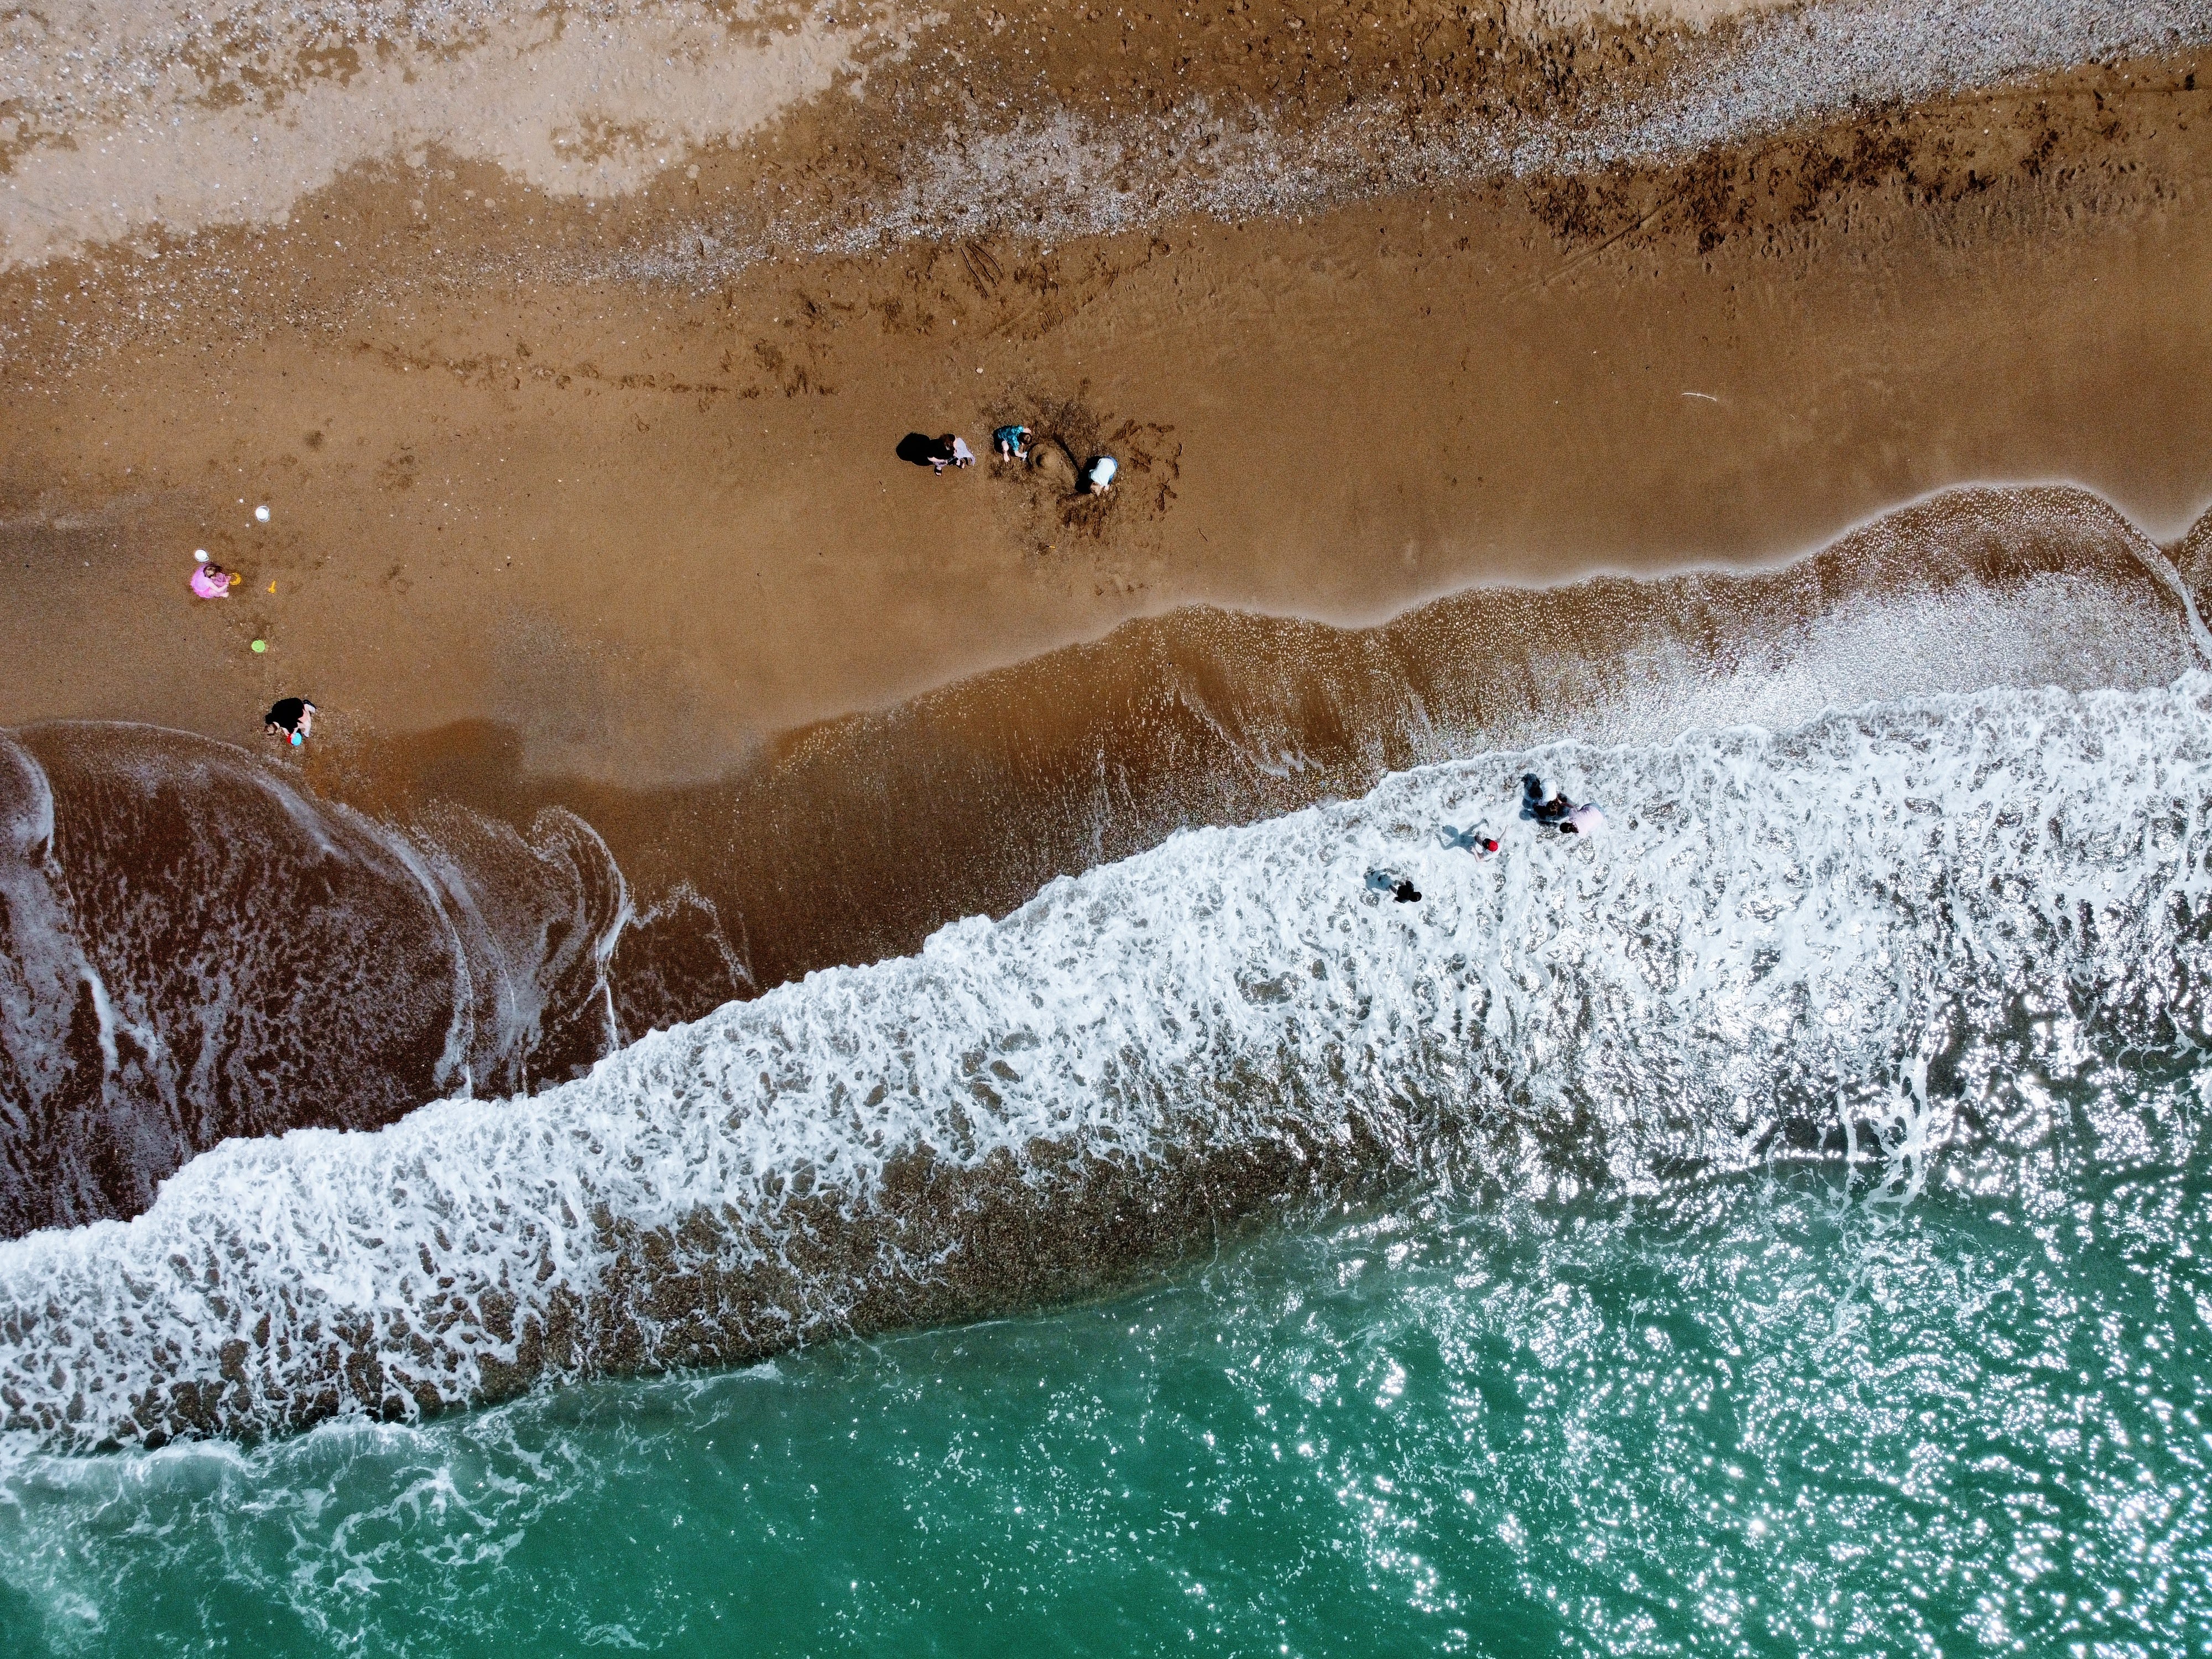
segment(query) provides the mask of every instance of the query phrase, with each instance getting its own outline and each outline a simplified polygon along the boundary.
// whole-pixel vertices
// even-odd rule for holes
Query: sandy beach
[[[287,206],[284,222],[141,234],[2,276],[0,530],[17,577],[0,722],[94,715],[248,739],[275,695],[311,691],[334,744],[401,739],[461,720],[512,728],[531,771],[641,787],[721,776],[775,732],[899,700],[1192,605],[1364,625],[1468,586],[1786,562],[1883,510],[1958,483],[2070,481],[2099,491],[2154,538],[2179,536],[2206,498],[2202,434],[2212,422],[2206,100],[2189,55],[2139,57],[1791,130],[1668,164],[1337,191],[1312,213],[1171,215],[1113,235],[909,238],[868,252],[772,253],[727,273],[648,274],[645,255],[690,228],[807,190],[817,218],[890,191],[882,156],[934,52],[1012,39],[1014,24],[910,37],[859,96],[801,99],[750,133],[601,199],[533,185],[529,170],[427,150],[416,166],[365,161]],[[940,479],[894,455],[904,434],[960,429],[975,447],[1006,420],[1124,465],[1109,501],[991,464]],[[1057,31],[1046,73],[1071,114],[1180,85],[1170,39],[1124,60],[1105,24]],[[1668,33],[1645,19],[1588,36],[1565,98],[1616,98],[1726,32]],[[1479,94],[1541,114],[1544,56],[1529,46],[1405,104],[1411,121]],[[1199,95],[1280,94],[1283,62],[1237,70],[1213,52]],[[185,589],[195,547],[242,573],[242,593],[208,605]]]
[[[1389,770],[1548,739],[1662,743],[1692,724],[1798,723],[1830,707],[1993,685],[2157,687],[2190,666],[2162,545],[2203,592],[2212,401],[2212,86],[2199,86],[2200,14],[2150,6],[1393,7],[1232,0],[1172,12],[1018,6],[953,17],[840,6],[719,15],[652,3],[517,21],[486,10],[147,13],[15,32],[0,58],[0,554],[9,574],[0,726],[123,721],[258,750],[366,847],[361,893],[426,858],[446,872],[365,930],[395,951],[458,903],[453,996],[483,1008],[465,1075],[536,1087],[618,1042],[826,967],[912,952],[932,931],[1201,824],[1242,824],[1370,789]],[[73,857],[122,872],[228,863],[313,866],[191,741],[84,727],[33,739]],[[425,991],[374,1099],[269,1015],[276,1098],[164,1121],[154,1151],[87,1139],[92,1208],[132,1209],[186,1148],[297,1118],[363,1127],[464,1077],[441,1001]],[[130,926],[179,961],[292,960],[276,912],[227,944],[163,897]],[[58,979],[48,1012],[87,1079],[112,1068]],[[985,458],[941,477],[899,458],[902,443],[954,430]],[[294,695],[321,711],[303,750],[262,737],[262,711]],[[998,460],[988,433],[1026,422],[1048,465]],[[240,576],[228,599],[191,596],[195,549]],[[1099,453],[1121,463],[1107,497],[1073,486]],[[78,1214],[27,1173],[24,1214]],[[137,886],[73,877],[122,916]]]

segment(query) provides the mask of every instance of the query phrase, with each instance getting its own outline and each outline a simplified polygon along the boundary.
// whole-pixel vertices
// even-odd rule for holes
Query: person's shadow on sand
[[[919,466],[930,466],[937,458],[938,440],[918,432],[909,432],[896,444],[896,453],[900,459]]]

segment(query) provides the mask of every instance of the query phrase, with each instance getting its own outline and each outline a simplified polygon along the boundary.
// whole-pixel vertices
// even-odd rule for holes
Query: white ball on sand
[[[265,505],[259,505],[255,507],[253,515],[257,521],[266,524],[270,515],[269,507]]]
[[[204,549],[196,549],[193,556],[197,562],[206,562],[209,557],[208,551]]]

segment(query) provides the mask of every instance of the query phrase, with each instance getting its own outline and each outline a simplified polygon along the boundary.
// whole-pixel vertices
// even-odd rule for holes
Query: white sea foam
[[[313,796],[295,775],[228,745],[152,727],[70,722],[0,737],[0,1223],[7,1231],[136,1211],[184,1160],[222,1139],[309,1121],[380,1124],[433,1094],[501,1093],[578,1070],[613,1047],[616,1033],[605,969],[629,908],[623,881],[604,843],[572,813],[548,811],[524,835],[455,808],[422,816],[404,831]]]
[[[1927,1065],[1922,1139],[2000,1068],[2032,1063],[2051,1076],[2120,1048],[2139,1058],[2201,1042],[2212,834],[2212,678],[2136,693],[1996,692],[1832,714],[1786,735],[1744,727],[1644,748],[1493,757],[1394,776],[1367,798],[1240,830],[1191,832],[1127,862],[1054,883],[1013,916],[945,927],[915,957],[823,973],[632,1046],[575,1083],[527,1100],[445,1102],[373,1135],[311,1131],[223,1146],[185,1167],[142,1217],[0,1245],[0,1394],[9,1424],[66,1444],[276,1428],[345,1413],[397,1414],[510,1392],[534,1379],[757,1356],[808,1337],[1001,1306],[1039,1258],[1063,1255],[1097,1279],[1279,1196],[1425,1173],[1535,1186],[1655,1182],[1680,1169],[1740,1165],[1850,1121],[1897,1112],[1896,1079]],[[1511,815],[1524,765],[1605,805],[1616,831],[1589,842],[1550,836]],[[1504,854],[1482,861],[1437,844],[1436,826],[1477,820],[1504,831]],[[1364,880],[1378,866],[1410,876],[1425,897],[1394,904]]]

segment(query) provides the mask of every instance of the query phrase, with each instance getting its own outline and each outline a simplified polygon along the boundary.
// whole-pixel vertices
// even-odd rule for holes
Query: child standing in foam
[[[1463,830],[1452,823],[1444,823],[1438,830],[1440,842],[1447,849],[1464,849],[1480,858],[1498,852],[1501,842],[1484,826],[1471,827]]]
[[[1364,884],[1369,890],[1390,894],[1397,903],[1419,902],[1423,896],[1410,878],[1394,871],[1371,868],[1365,873]]]

